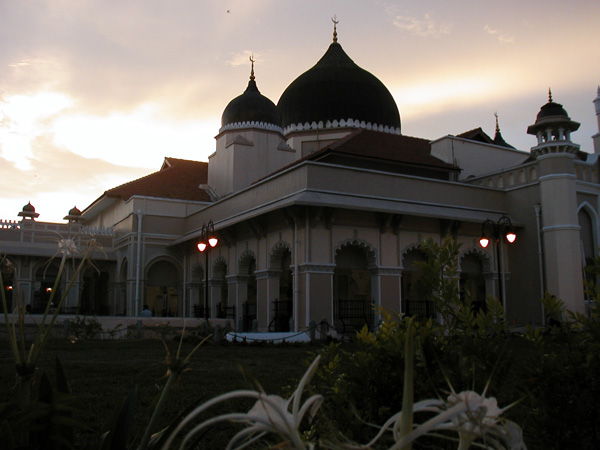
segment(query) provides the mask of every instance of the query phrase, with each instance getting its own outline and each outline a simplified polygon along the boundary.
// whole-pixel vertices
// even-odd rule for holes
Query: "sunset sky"
[[[593,103],[600,81],[600,58],[597,53],[600,40],[600,0],[409,1],[355,0],[1,0],[0,9],[0,219],[13,220],[29,200],[40,214],[39,221],[60,221],[74,205],[83,210],[106,190],[159,169],[165,156],[205,161],[214,150],[221,115],[228,102],[245,90],[250,70],[249,56],[254,54],[257,88],[275,103],[290,82],[317,62],[332,41],[332,17],[337,15],[339,43],[356,63],[379,78],[393,94],[400,111],[403,134],[431,139],[480,127],[493,138],[497,110],[504,139],[521,150],[529,150],[537,140],[525,132],[548,97],[548,88],[581,127],[571,138],[585,151],[593,152],[591,136],[598,131]]]

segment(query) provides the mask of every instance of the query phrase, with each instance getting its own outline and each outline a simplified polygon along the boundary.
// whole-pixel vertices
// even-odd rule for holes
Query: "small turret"
[[[535,123],[527,128],[527,133],[536,136],[539,144],[531,149],[532,154],[536,157],[551,153],[567,153],[578,154],[580,146],[572,142],[570,136],[571,132],[575,131],[580,127],[580,123],[571,120],[566,111],[561,104],[555,103],[552,98],[552,93],[549,89],[549,99],[547,103],[541,107],[536,119]]]
[[[29,201],[28,204],[23,207],[22,211],[18,213],[18,217],[23,217],[23,220],[35,220],[38,216],[39,218],[39,213],[35,213],[35,209],[33,206]]]
[[[63,220],[66,220],[70,223],[79,223],[82,219],[81,215],[81,211],[76,207],[75,207],[70,210],[69,211],[68,215],[63,218]]]

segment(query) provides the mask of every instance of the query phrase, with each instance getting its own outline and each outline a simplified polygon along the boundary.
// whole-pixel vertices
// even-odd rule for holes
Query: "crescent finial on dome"
[[[250,80],[255,80],[254,69],[254,62],[255,62],[253,54],[249,57],[249,59],[251,63],[251,69]]]
[[[549,99],[548,101],[549,103],[553,102],[551,88],[549,87],[548,95]]]
[[[334,25],[333,38],[333,42],[336,43],[337,43],[337,25],[339,22],[339,20],[337,20],[337,16],[333,15],[335,16],[331,19]]]

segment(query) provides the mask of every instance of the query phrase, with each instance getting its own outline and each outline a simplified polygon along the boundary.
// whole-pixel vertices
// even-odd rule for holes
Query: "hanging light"
[[[516,239],[516,234],[511,230],[506,234],[506,238],[509,243],[514,243]]]
[[[495,223],[488,218],[482,225],[482,229],[481,238],[479,239],[479,243],[482,248],[487,248],[490,242],[490,237],[493,237],[497,241],[502,236],[504,236],[508,243],[514,243],[517,237],[509,217],[507,216],[503,216]]]
[[[479,243],[482,248],[487,248],[487,245],[488,247],[490,241],[489,240],[485,235],[481,235],[483,236],[479,239]]]

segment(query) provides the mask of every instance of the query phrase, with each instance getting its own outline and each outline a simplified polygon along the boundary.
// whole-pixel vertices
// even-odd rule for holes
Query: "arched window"
[[[255,273],[256,267],[256,259],[253,253],[249,252],[245,252],[240,259],[239,266],[239,276],[245,278],[246,299],[242,306],[243,331],[251,331],[253,321],[257,319],[257,285]]]
[[[146,303],[153,313],[153,316],[158,316],[169,317],[182,315],[180,314],[178,290],[180,285],[180,277],[179,272],[175,266],[170,262],[165,260],[159,260],[150,266],[147,273]]]
[[[357,244],[349,243],[336,250],[334,274],[334,292],[335,304],[334,319],[337,329],[343,333],[357,331],[365,325],[372,327],[373,323],[373,301],[371,293],[371,276],[368,268],[369,262],[366,247]]]
[[[422,318],[434,317],[435,313],[434,303],[429,299],[429,288],[423,284],[421,279],[422,271],[418,264],[427,260],[426,255],[421,251],[416,248],[413,248],[404,253],[403,259],[402,282],[401,288],[402,302],[402,309],[405,314],[409,316],[416,316]]]
[[[475,310],[485,310],[486,286],[483,270],[483,263],[481,257],[475,253],[466,253],[461,259],[460,270],[460,295],[462,300],[470,299]]]
[[[597,253],[597,243],[594,223],[595,222],[585,206],[579,209],[578,216],[578,221],[581,228],[580,230],[580,234],[582,257],[582,264],[584,280],[589,281],[594,281],[597,274],[587,271],[586,267],[592,265]]]
[[[271,270],[279,273],[278,284],[278,295],[271,304],[271,319],[269,325],[269,331],[284,332],[290,331],[290,320],[293,316],[293,279],[291,267],[291,251],[287,245],[278,245],[271,254],[269,268]]]

